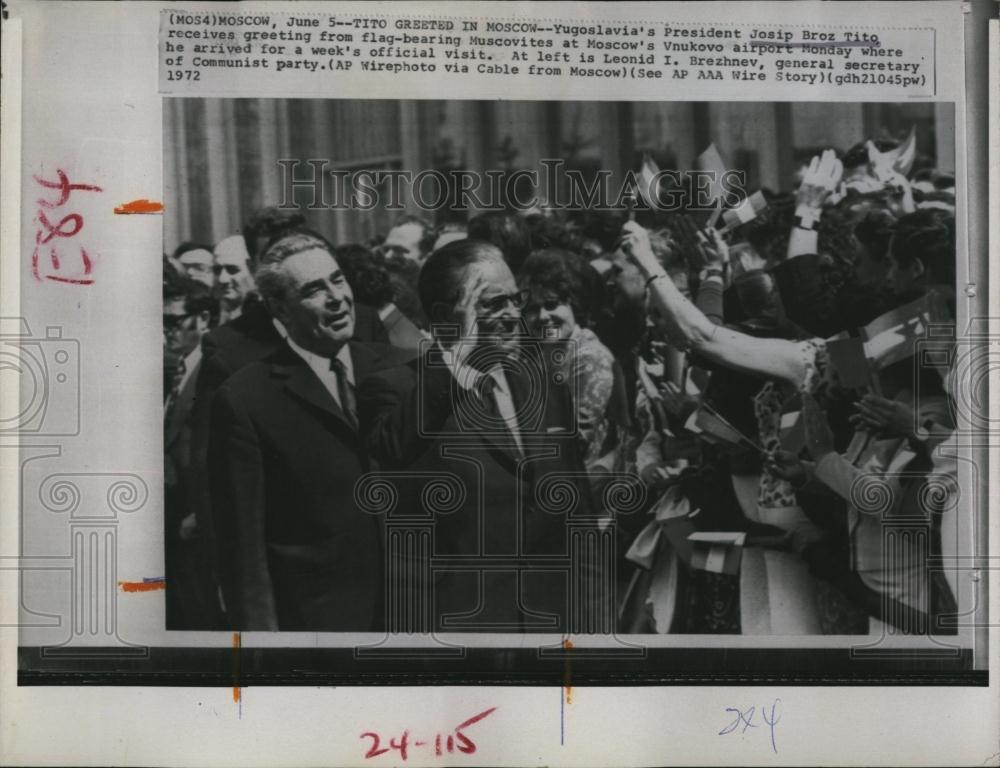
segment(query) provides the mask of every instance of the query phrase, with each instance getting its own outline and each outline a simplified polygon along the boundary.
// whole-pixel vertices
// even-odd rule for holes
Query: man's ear
[[[914,258],[911,263],[910,270],[914,279],[924,276],[926,272],[925,266],[920,258]]]
[[[206,328],[209,326],[211,319],[211,314],[208,310],[204,310],[198,314],[197,319],[199,326]]]
[[[283,309],[282,303],[274,299],[274,297],[262,297],[267,310],[272,317],[284,324],[286,321],[286,315]]]

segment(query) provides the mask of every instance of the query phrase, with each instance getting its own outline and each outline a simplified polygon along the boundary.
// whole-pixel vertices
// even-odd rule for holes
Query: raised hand
[[[461,334],[459,340],[452,349],[455,363],[458,367],[466,362],[469,356],[477,346],[476,339],[478,329],[479,301],[488,284],[481,275],[477,275],[473,280],[464,286],[458,305],[458,318],[461,325]]]
[[[771,473],[778,477],[789,481],[795,484],[803,482],[806,478],[806,467],[796,454],[782,449],[778,449],[767,456],[766,462]]]
[[[677,417],[682,413],[686,404],[692,399],[683,391],[679,385],[671,381],[665,381],[659,388],[660,393],[664,407],[672,416]]]
[[[700,249],[703,254],[705,259],[706,267],[722,269],[729,263],[729,247],[717,229],[713,227],[708,230],[709,238],[699,232],[698,235]]]
[[[623,234],[620,244],[620,249],[637,267],[645,279],[665,271],[653,252],[648,233],[642,226],[633,221],[628,221],[623,226]]]
[[[843,164],[836,156],[835,150],[827,149],[820,155],[813,157],[809,166],[803,174],[802,181],[796,193],[796,199],[797,209],[803,207],[814,210],[819,210],[830,195],[837,189],[843,174]]]
[[[911,407],[903,403],[872,394],[866,394],[856,406],[858,412],[850,417],[851,423],[858,429],[864,429],[885,437],[909,437],[913,435],[915,427],[914,418],[914,413]]]

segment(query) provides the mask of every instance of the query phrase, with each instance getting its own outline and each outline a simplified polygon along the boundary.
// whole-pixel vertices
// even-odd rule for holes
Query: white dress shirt
[[[338,405],[342,407],[338,385],[338,374],[331,369],[331,359],[305,350],[295,343],[289,335],[285,339],[294,352],[300,356],[305,361],[318,377]],[[355,382],[354,377],[353,363],[348,345],[344,343],[335,357],[343,363],[348,382],[353,386]]]
[[[517,416],[517,410],[513,401],[509,383],[501,366],[497,365],[485,372],[457,362],[449,349],[440,346],[443,360],[460,386],[466,390],[473,390],[482,376],[488,376],[494,380],[493,393],[499,414],[514,438],[519,452],[523,455],[524,451]]]

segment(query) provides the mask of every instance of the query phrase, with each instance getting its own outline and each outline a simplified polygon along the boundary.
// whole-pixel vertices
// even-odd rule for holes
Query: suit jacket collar
[[[297,399],[333,418],[341,427],[356,435],[356,431],[351,425],[342,409],[303,358],[294,352],[288,344],[283,341],[280,349],[270,358],[272,375],[285,380],[285,388]],[[363,344],[352,341],[349,344],[354,368],[355,382],[360,382],[373,367],[378,357],[376,352]]]
[[[165,445],[169,447],[178,438],[187,422],[192,410],[196,391],[195,387],[202,360],[199,354],[186,374],[186,380],[178,392],[175,401],[169,404],[167,409],[169,416],[165,425]],[[188,361],[194,355],[190,355],[184,360]]]
[[[478,394],[475,390],[467,390],[458,385],[453,376],[449,376],[453,400],[456,404],[456,411],[465,411],[464,414],[455,412],[456,426],[469,437],[478,437],[484,447],[490,449],[512,472],[516,471],[517,464],[536,453],[529,441],[525,441],[525,435],[539,429],[539,412],[543,413],[546,394],[537,392],[537,382],[533,383],[517,365],[504,365],[503,372],[515,410],[518,415],[520,437],[524,450],[523,455],[512,434],[503,429],[476,430],[475,425],[481,422],[480,411],[483,406],[477,402]],[[541,410],[529,407],[532,399],[541,403]],[[420,363],[414,360],[418,376],[420,376]],[[428,350],[425,360],[431,357],[432,352]],[[492,402],[488,407],[493,409]],[[424,365],[432,364],[426,361]]]

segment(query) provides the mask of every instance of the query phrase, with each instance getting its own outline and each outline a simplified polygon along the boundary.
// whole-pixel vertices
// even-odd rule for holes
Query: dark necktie
[[[332,358],[330,365],[331,370],[336,373],[338,390],[341,408],[350,426],[357,432],[358,426],[356,403],[354,388],[348,379],[346,367],[339,358]]]
[[[165,414],[165,423],[168,423],[174,411],[181,387],[186,371],[186,363],[183,357],[178,362],[171,383],[171,387],[167,396]]]
[[[491,375],[483,374],[475,385],[475,389],[480,399],[482,412],[486,420],[483,430],[496,436],[502,434],[510,444],[515,454],[524,455],[520,445],[511,429],[511,424],[505,419],[497,398],[497,382]]]

